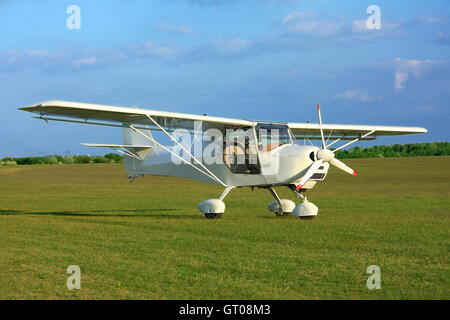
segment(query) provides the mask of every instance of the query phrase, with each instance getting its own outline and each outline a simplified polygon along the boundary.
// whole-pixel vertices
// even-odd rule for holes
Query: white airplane
[[[62,101],[48,101],[19,109],[37,114],[36,119],[117,127],[123,128],[123,144],[83,144],[92,147],[111,148],[123,154],[125,167],[130,174],[131,181],[145,175],[159,175],[185,177],[221,185],[226,189],[218,199],[209,199],[198,205],[200,211],[209,219],[220,218],[225,210],[224,198],[232,189],[240,187],[267,188],[276,199],[269,204],[269,210],[278,215],[288,215],[297,216],[303,219],[310,219],[317,215],[319,209],[303,195],[304,191],[311,189],[326,177],[330,164],[356,177],[357,173],[335,157],[335,152],[361,140],[373,140],[380,136],[426,133],[426,129],[418,127],[322,124],[320,105],[317,106],[318,116],[318,123],[285,123],[252,121],[209,116],[203,116],[162,111],[100,105]],[[275,186],[286,186],[303,202],[297,205],[292,200],[280,199],[274,189]],[[150,131],[160,131],[173,142],[173,146],[165,146],[154,138]],[[305,144],[311,140],[321,140],[321,148]],[[350,141],[333,150],[328,148],[342,140]],[[194,142],[182,138],[188,136],[194,135]],[[300,144],[297,139],[302,139],[304,143]],[[200,155],[196,147],[202,151]]]

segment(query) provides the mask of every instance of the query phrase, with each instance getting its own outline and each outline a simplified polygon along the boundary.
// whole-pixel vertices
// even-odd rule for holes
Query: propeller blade
[[[326,147],[323,131],[322,124],[322,120],[321,115],[320,106],[319,104],[317,105],[318,117],[320,130],[322,143],[322,149],[325,149]]]
[[[358,175],[357,174],[357,172],[352,169],[345,164],[341,161],[335,158],[333,158],[330,162],[331,164],[340,169],[354,176]]]
[[[299,184],[297,185],[296,186],[297,189],[301,189],[317,170],[322,165],[323,161],[322,159],[315,161],[310,167],[303,178],[301,180]]]

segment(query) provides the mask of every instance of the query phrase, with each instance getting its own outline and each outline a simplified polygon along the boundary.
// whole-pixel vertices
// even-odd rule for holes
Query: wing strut
[[[333,150],[335,152],[344,148],[364,138],[374,133],[377,130],[373,130],[369,132],[349,142],[343,145],[338,148]]]
[[[191,152],[187,150],[184,146],[175,139],[161,126],[149,115],[145,115],[163,132],[174,142],[179,146],[196,162],[207,172],[208,172],[210,176],[214,177],[214,181],[215,180],[219,182],[225,187],[227,186],[216,176],[202,163],[195,157],[191,154]]]
[[[192,167],[198,171],[221,184],[222,186],[226,187],[228,186],[224,183],[218,178],[213,174],[210,174],[204,171],[191,163],[174,152],[168,148],[164,146],[151,137],[145,134],[135,127],[130,124],[124,124],[128,127],[134,131],[140,134],[163,149],[176,157],[186,164],[190,165]],[[171,139],[175,141],[171,135],[169,134],[164,130],[164,131]]]
[[[331,146],[340,141],[342,138],[339,138],[337,139],[326,146],[327,149]]]

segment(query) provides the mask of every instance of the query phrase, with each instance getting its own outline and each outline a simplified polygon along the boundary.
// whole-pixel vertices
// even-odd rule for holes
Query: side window
[[[230,128],[226,130],[226,136],[224,140],[224,144],[223,155],[225,164],[230,168],[233,173],[260,174],[260,166],[257,153],[253,128],[237,129]]]

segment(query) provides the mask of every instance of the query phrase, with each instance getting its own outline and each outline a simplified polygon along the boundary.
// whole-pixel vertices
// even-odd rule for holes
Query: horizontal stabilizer
[[[155,146],[145,145],[130,145],[108,144],[100,144],[84,143],[80,143],[85,146],[91,147],[110,148],[122,154],[139,160],[143,160],[149,153],[154,147]]]

